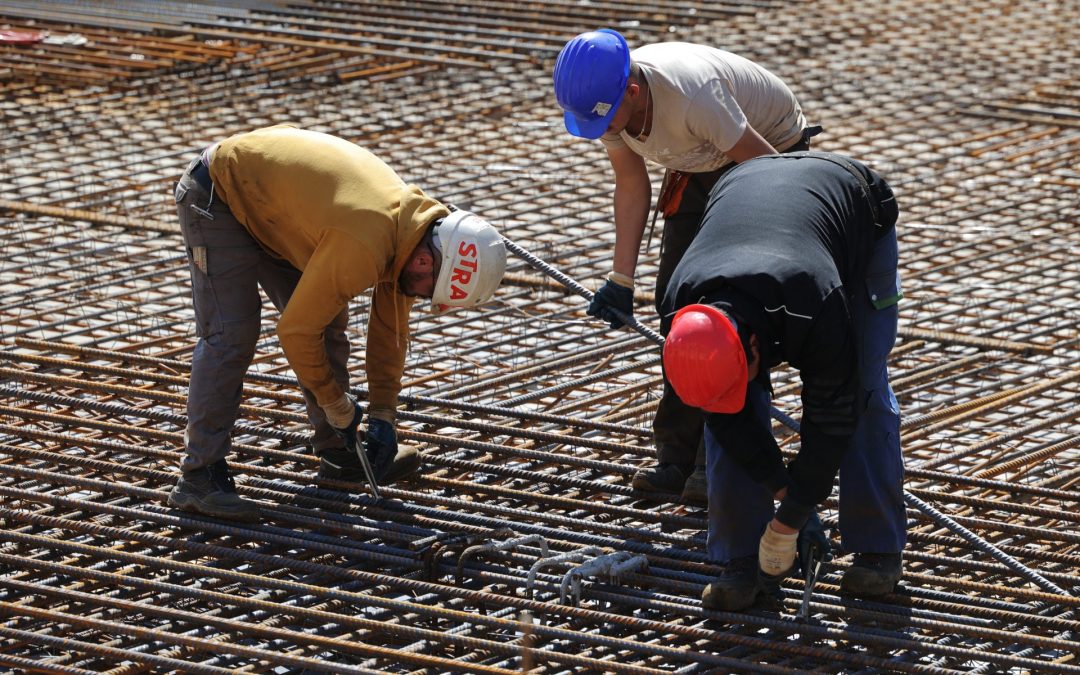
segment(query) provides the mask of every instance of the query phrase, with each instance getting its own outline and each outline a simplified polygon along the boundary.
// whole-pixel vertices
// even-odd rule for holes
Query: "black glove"
[[[623,321],[615,316],[611,309],[619,310],[628,317],[632,317],[634,309],[634,294],[633,289],[620,285],[609,279],[594,295],[590,303],[587,314],[608,322],[611,329],[616,329],[625,325]]]
[[[352,420],[346,428],[340,428],[330,425],[337,435],[342,438],[345,442],[347,449],[351,450],[358,446],[359,442],[358,435],[358,429],[363,412],[358,402],[350,396],[349,398],[352,403],[354,408]]]
[[[831,560],[831,548],[828,536],[818,515],[814,511],[799,533],[797,543],[798,562],[802,575],[805,576],[815,557],[823,561]]]
[[[366,452],[377,480],[381,480],[385,476],[397,453],[397,443],[396,432],[393,424],[379,418],[369,417],[368,427],[366,435]]]

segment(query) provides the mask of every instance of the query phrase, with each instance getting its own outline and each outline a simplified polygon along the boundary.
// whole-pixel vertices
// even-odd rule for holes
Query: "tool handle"
[[[507,249],[527,262],[536,269],[544,273],[587,300],[592,300],[594,294],[576,281],[559,270],[533,255],[512,241],[507,238],[503,237],[503,243]],[[622,322],[657,345],[663,348],[664,338],[656,332],[644,325],[634,317],[626,314],[613,307],[609,310]]]

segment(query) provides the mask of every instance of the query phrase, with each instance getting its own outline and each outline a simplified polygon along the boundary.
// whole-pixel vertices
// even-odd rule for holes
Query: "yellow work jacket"
[[[210,163],[210,172],[217,194],[265,251],[290,263],[303,274],[276,327],[285,356],[302,385],[312,391],[321,406],[334,402],[345,393],[333,377],[323,339],[323,332],[353,298],[373,288],[366,349],[369,400],[372,408],[395,408],[400,389],[408,340],[408,321],[412,299],[398,291],[397,278],[431,222],[448,214],[448,209],[413,185],[407,185],[390,167],[368,151],[348,141],[325,134],[279,125],[233,136],[217,145]]]

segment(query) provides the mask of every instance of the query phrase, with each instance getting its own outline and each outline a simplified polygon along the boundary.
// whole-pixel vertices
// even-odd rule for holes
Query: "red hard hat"
[[[745,352],[734,324],[724,312],[710,305],[694,304],[680,309],[675,315],[663,349],[663,360],[666,377],[679,397],[685,404],[715,413],[736,413],[744,407],[747,387],[748,371]]]

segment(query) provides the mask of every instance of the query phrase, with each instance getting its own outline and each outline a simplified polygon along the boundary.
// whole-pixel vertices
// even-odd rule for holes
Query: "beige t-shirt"
[[[653,121],[650,134],[640,141],[624,131],[616,136],[602,136],[601,140],[609,149],[626,145],[636,153],[667,168],[694,173],[714,170],[732,162],[726,154],[742,136],[748,124],[776,149],[782,151],[799,141],[806,122],[797,99],[782,80],[754,62],[729,52],[699,44],[667,42],[643,46],[631,52],[631,59],[640,66],[650,89]]]

